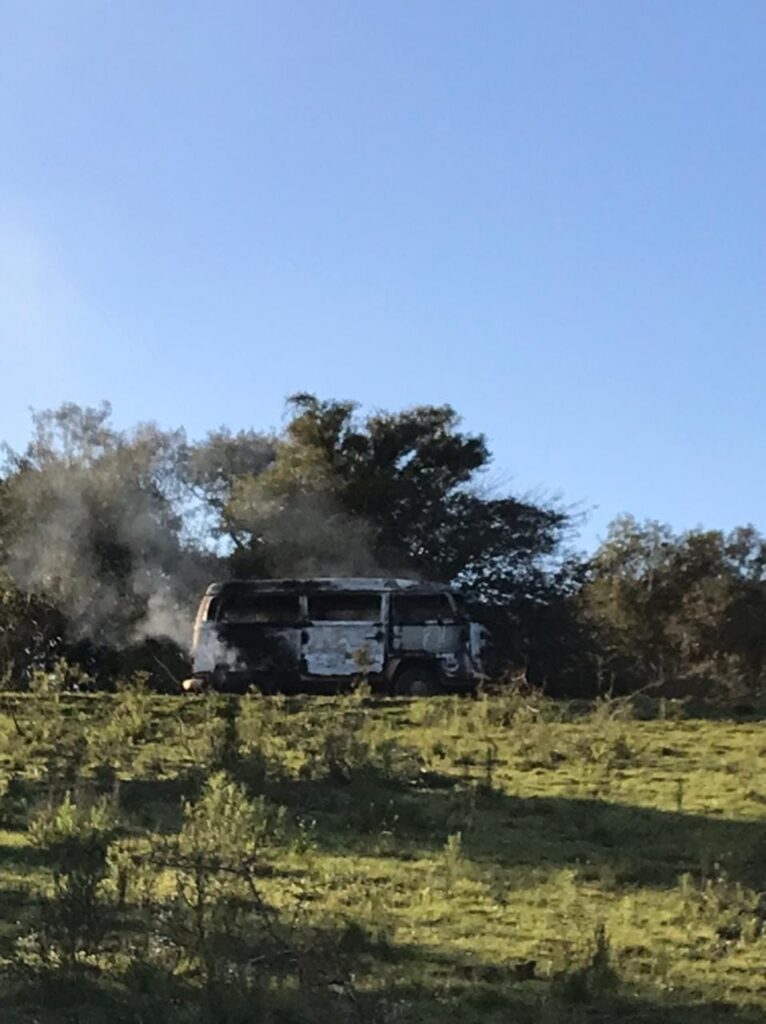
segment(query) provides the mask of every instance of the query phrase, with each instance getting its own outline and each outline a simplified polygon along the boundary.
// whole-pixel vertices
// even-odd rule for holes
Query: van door
[[[392,595],[392,648],[396,654],[425,654],[437,657],[448,655],[458,656],[464,647],[463,626],[448,594],[444,593],[428,594],[397,593]]]
[[[304,674],[311,676],[351,676],[363,672],[378,673],[383,670],[385,654],[385,635],[382,610],[382,594],[338,590],[308,593],[308,622],[303,633],[302,659]]]

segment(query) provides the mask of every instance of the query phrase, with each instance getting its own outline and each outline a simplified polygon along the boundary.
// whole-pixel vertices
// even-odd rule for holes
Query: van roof
[[[257,579],[242,579],[212,583],[207,588],[206,595],[217,595],[228,589],[242,589],[267,592],[286,591],[360,591],[364,592],[393,591],[448,592],[452,588],[447,584],[404,578],[362,577],[316,577],[314,578]]]

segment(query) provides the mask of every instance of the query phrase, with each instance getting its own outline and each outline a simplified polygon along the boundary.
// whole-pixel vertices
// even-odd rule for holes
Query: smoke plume
[[[12,524],[6,539],[5,568],[20,590],[44,597],[67,615],[71,639],[88,638],[98,644],[123,646],[150,636],[169,638],[188,650],[194,607],[211,571],[211,556],[183,544],[180,521],[173,504],[137,461],[135,452],[117,448],[88,463],[56,458],[34,467],[24,466],[6,482]]]

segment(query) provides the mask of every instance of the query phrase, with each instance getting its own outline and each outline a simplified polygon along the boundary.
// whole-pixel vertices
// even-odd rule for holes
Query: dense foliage
[[[397,574],[449,581],[464,591],[471,612],[493,627],[496,671],[512,669],[553,693],[588,694],[656,687],[667,693],[692,689],[744,695],[763,685],[766,626],[766,541],[752,528],[675,534],[667,526],[621,518],[591,558],[574,554],[577,516],[558,502],[535,500],[490,486],[486,474],[492,460],[485,437],[463,431],[454,409],[428,406],[362,416],[355,404],[300,394],[289,399],[286,425],[280,433],[218,429],[200,441],[147,423],[125,432],[112,426],[108,405],[92,409],[71,405],[34,415],[31,439],[22,452],[6,448],[0,491],[0,675],[7,685],[25,687],[64,656],[97,686],[110,686],[119,673],[147,670],[157,687],[172,687],[182,673],[195,601],[209,579],[242,576]]]

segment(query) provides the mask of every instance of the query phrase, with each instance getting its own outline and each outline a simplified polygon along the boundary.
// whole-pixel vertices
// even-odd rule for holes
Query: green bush
[[[41,960],[51,959],[70,969],[83,958],[97,953],[108,926],[108,912],[102,894],[102,887],[108,871],[107,862],[109,847],[116,831],[116,820],[113,808],[105,798],[91,804],[75,802],[68,793],[61,803],[41,810],[30,822],[28,833],[31,844],[44,851],[51,866],[53,885],[53,899],[41,910],[37,928]]]
[[[144,673],[139,673],[118,686],[117,694],[109,704],[110,712],[105,721],[100,721],[87,730],[88,759],[92,768],[100,775],[129,773],[135,768],[139,751],[155,736],[156,726],[153,717],[153,698],[148,686],[148,676]]]
[[[611,945],[604,923],[600,923],[595,930],[592,943],[589,949],[584,963],[579,968],[558,974],[554,980],[553,994],[565,1006],[576,1006],[580,1004],[597,1004],[614,993],[619,985],[619,976],[613,965]]]

